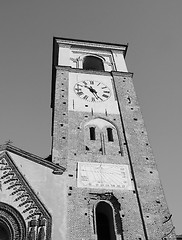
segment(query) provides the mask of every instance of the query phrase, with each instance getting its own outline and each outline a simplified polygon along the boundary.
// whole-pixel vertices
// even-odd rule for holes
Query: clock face
[[[110,90],[106,85],[101,82],[92,80],[86,80],[79,82],[75,84],[74,89],[75,93],[82,99],[91,102],[100,102],[105,101],[109,99],[111,95],[111,91]]]
[[[129,170],[127,165],[114,164],[102,163],[82,162],[79,162],[78,165],[78,187],[85,188],[96,188],[113,189],[132,190],[131,178],[130,175]]]

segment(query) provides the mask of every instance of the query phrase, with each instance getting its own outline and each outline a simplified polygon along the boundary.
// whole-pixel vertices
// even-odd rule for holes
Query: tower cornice
[[[73,45],[79,47],[83,47],[100,48],[110,50],[115,50],[122,51],[124,52],[124,56],[126,56],[126,53],[128,48],[128,44],[121,44],[102,42],[96,41],[84,40],[74,39],[64,38],[54,37],[54,42],[58,43],[56,44],[60,44]]]

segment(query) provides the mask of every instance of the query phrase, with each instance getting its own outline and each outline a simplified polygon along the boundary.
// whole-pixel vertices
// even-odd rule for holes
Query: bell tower
[[[176,239],[172,222],[159,177],[159,175],[149,142],[133,85],[133,74],[128,72],[125,61],[127,45],[105,43],[59,38],[53,38],[52,101],[51,105],[53,110],[52,131],[52,161],[66,168],[63,174],[66,187],[61,189],[63,198],[61,203],[65,206],[62,216],[65,223],[60,239],[69,240],[145,240]]]

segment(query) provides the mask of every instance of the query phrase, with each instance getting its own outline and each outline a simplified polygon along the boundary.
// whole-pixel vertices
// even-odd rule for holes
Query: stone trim
[[[96,202],[95,207],[99,202],[100,201],[106,201],[110,202],[110,203],[112,206],[114,210],[114,216],[112,217],[115,217],[116,226],[117,234],[118,234],[122,235],[123,233],[122,225],[122,221],[120,216],[121,206],[118,200],[114,195],[112,192],[107,192],[105,193],[89,193],[90,197],[90,199],[95,200]]]
[[[51,162],[47,161],[44,159],[31,153],[25,151],[9,144],[4,144],[6,145],[0,145],[0,151],[8,152],[14,153],[29,160],[42,165],[49,168],[53,169],[53,173],[55,172],[61,174],[65,171],[65,168],[62,166],[55,164]]]
[[[114,44],[103,42],[92,41],[86,40],[70,39],[64,38],[54,37],[54,42],[56,42],[58,44],[74,45],[82,47],[87,47],[100,48],[110,50],[118,50],[127,52],[128,44]]]

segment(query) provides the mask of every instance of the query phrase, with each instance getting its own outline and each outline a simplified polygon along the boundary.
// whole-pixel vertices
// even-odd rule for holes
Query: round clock
[[[85,80],[80,82],[79,82],[75,84],[74,89],[74,90],[77,95],[78,96],[84,100],[86,100],[90,102],[100,102],[105,101],[110,98],[111,94],[111,92],[109,88],[104,84],[102,82],[91,80]]]

